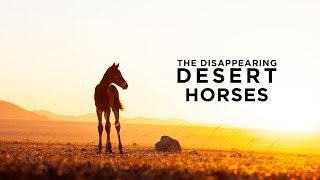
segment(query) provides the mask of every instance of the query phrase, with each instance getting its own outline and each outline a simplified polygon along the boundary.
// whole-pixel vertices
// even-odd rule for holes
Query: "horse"
[[[108,68],[99,84],[95,87],[94,100],[95,100],[96,112],[98,119],[99,146],[97,147],[99,148],[97,153],[100,153],[102,149],[102,134],[103,132],[102,115],[103,112],[106,121],[105,126],[105,130],[107,134],[106,148],[106,152],[112,153],[112,149],[110,139],[110,131],[111,125],[109,117],[110,117],[111,109],[114,114],[115,120],[115,127],[117,131],[118,139],[118,146],[120,154],[123,154],[120,133],[119,110],[123,110],[124,108],[120,101],[119,96],[118,90],[114,84],[115,84],[125,90],[128,88],[128,84],[124,78],[119,70],[119,63],[116,65],[114,62],[113,65]]]

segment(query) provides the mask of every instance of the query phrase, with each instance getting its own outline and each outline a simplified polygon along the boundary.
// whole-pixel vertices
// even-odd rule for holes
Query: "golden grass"
[[[137,145],[126,146],[124,155],[119,155],[114,144],[114,154],[97,154],[96,146],[90,145],[59,144],[45,143],[38,143],[0,142],[0,179],[35,178],[72,178],[101,179],[105,178],[138,179],[144,178],[147,179],[198,179],[217,178],[221,179],[240,178],[252,178],[256,179],[267,178],[298,178],[315,179],[320,176],[320,156],[314,155],[307,155],[288,153],[264,152],[236,150],[196,150],[186,149],[179,153],[158,153],[154,151],[152,147],[141,147]]]

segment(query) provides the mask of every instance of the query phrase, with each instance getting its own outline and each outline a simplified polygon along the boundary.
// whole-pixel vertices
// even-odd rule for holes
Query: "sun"
[[[246,112],[235,119],[234,125],[239,127],[252,128],[264,129],[277,131],[290,132],[309,132],[320,131],[318,124],[317,126],[318,121],[312,117],[308,117],[303,114],[291,113],[281,113],[282,109],[280,107],[278,111],[273,111],[273,113],[269,113],[257,111],[255,112]]]

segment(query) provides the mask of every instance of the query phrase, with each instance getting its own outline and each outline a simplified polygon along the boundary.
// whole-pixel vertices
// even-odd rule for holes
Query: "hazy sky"
[[[279,129],[320,129],[320,122],[318,110],[320,106],[319,84],[320,46],[320,2],[316,0],[260,1],[150,1],[72,1],[68,0],[48,1],[41,0],[35,1],[0,0],[0,99],[13,102],[29,110],[40,109],[50,110],[55,113],[76,115],[95,112],[93,97],[95,86],[101,79],[106,69],[114,62],[119,62],[122,73],[130,86],[126,91],[119,90],[121,98],[126,108],[122,115],[128,117],[140,116],[161,118],[162,119],[172,117],[195,121],[252,127],[263,127]],[[194,59],[277,59],[278,69],[274,76],[274,84],[259,84],[268,88],[269,101],[264,102],[219,103],[215,102],[185,103],[185,88],[199,86],[190,84],[184,85],[176,83],[177,59]],[[204,86],[215,88],[216,84],[211,83]],[[232,87],[236,85],[223,84]]]

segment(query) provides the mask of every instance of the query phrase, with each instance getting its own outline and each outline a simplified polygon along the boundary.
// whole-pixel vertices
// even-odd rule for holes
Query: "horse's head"
[[[114,62],[113,65],[110,67],[109,67],[108,71],[110,71],[110,77],[112,80],[111,84],[112,83],[113,83],[119,86],[124,89],[127,89],[128,87],[128,86],[127,82],[126,82],[118,68],[119,67],[119,63],[116,65]]]

